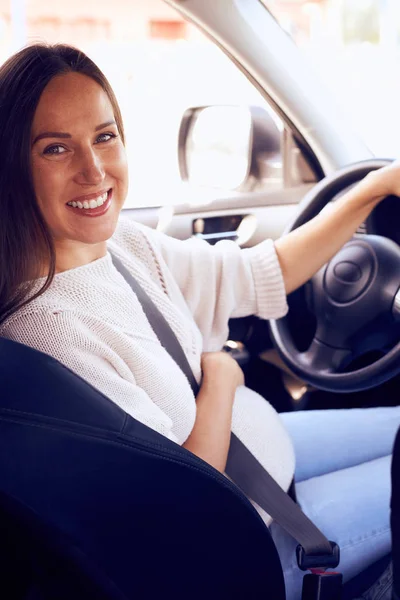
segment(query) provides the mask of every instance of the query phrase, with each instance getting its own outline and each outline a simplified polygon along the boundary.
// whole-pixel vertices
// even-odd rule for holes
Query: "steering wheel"
[[[309,287],[308,305],[316,320],[316,330],[311,343],[306,351],[299,351],[294,343],[287,317],[269,323],[272,340],[284,362],[301,379],[320,389],[335,392],[353,392],[372,388],[390,379],[400,372],[400,343],[399,339],[400,311],[400,248],[395,242],[381,235],[356,235],[305,285]],[[372,159],[350,165],[321,180],[305,197],[301,203],[299,213],[284,233],[294,230],[317,215],[325,205],[346,188],[362,179],[369,172],[390,164],[390,160]],[[366,366],[349,372],[349,365],[353,360],[371,351],[380,351],[384,355]]]

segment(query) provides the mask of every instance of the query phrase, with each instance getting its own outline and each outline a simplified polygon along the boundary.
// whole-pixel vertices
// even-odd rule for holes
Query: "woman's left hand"
[[[370,193],[371,200],[379,201],[390,195],[400,196],[400,160],[397,160],[386,166],[371,172],[360,182],[359,186],[364,186],[366,191]]]
[[[302,285],[336,254],[339,250],[352,236],[359,226],[369,215],[376,205],[386,197],[391,195],[400,196],[400,159],[385,167],[371,172],[340,198],[333,203],[330,211],[324,211],[300,227],[275,241],[275,247],[282,270],[286,293],[288,294]]]

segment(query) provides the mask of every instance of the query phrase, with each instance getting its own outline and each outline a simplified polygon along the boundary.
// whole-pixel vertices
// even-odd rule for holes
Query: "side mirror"
[[[259,157],[269,156],[275,158],[281,154],[281,133],[275,122],[266,110],[260,107],[238,106],[207,106],[191,108],[185,111],[180,125],[178,154],[181,179],[195,185],[235,190],[244,187],[251,175],[259,177]]]

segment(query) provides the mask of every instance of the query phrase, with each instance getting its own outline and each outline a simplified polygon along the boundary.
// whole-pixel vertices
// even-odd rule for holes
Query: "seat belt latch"
[[[343,577],[341,573],[330,571],[326,571],[326,569],[333,569],[338,566],[340,559],[340,550],[338,545],[334,542],[330,541],[332,552],[331,554],[306,554],[303,547],[300,544],[296,549],[296,554],[298,565],[301,570],[309,570],[312,572],[303,576],[302,600],[341,600],[342,596],[342,591]]]
[[[308,570],[317,569],[320,571],[324,571],[329,568],[333,569],[337,567],[340,561],[340,548],[335,542],[329,541],[332,549],[332,554],[323,553],[325,554],[307,554],[302,546],[298,545],[296,549],[296,557],[299,568],[304,571]]]

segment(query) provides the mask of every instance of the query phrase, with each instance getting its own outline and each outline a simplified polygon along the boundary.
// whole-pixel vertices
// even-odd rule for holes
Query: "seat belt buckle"
[[[332,549],[332,554],[323,553],[325,554],[307,554],[302,546],[298,545],[296,549],[296,557],[299,568],[304,571],[315,569],[322,572],[329,568],[333,569],[337,567],[340,561],[340,548],[335,542],[329,541]]]
[[[331,554],[307,554],[302,546],[298,545],[296,549],[296,556],[299,568],[304,571],[308,570],[312,572],[303,576],[302,600],[341,600],[342,596],[342,589],[343,577],[341,573],[330,571],[326,571],[326,569],[333,569],[337,567],[340,561],[340,548],[335,542],[329,541],[332,549]]]

